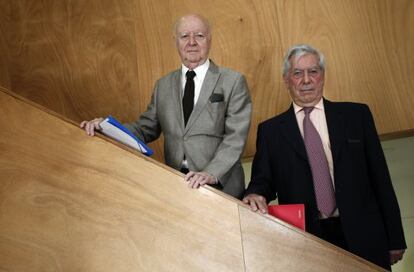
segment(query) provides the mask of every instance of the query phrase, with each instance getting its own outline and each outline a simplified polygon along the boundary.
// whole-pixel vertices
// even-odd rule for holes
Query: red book
[[[305,230],[305,211],[304,204],[287,204],[285,205],[270,205],[268,206],[268,210],[269,214],[283,221],[299,228],[303,230]]]

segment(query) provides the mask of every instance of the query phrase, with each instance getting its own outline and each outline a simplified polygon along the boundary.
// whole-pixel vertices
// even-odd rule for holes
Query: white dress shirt
[[[196,74],[194,78],[195,89],[194,90],[194,105],[195,105],[199,97],[201,90],[202,85],[209,67],[210,62],[208,58],[203,64],[197,67],[193,70]],[[182,95],[183,95],[186,82],[186,74],[189,69],[185,66],[182,63],[182,72],[181,79]]]

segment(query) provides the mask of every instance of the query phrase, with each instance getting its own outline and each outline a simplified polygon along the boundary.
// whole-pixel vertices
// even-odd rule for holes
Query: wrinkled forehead
[[[191,32],[195,33],[200,32],[206,34],[209,32],[209,28],[206,22],[205,22],[200,18],[196,16],[193,16],[189,17],[184,17],[179,20],[176,26],[176,33],[186,33]]]

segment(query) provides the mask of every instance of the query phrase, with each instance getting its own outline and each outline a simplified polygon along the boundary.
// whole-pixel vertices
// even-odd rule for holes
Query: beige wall
[[[177,17],[189,12],[202,13],[211,20],[213,27],[213,45],[211,56],[216,63],[239,70],[247,76],[254,104],[253,120],[245,156],[253,156],[255,149],[257,123],[285,110],[291,102],[280,77],[283,54],[290,45],[297,43],[309,43],[321,49],[326,55],[328,68],[325,92],[327,98],[333,100],[346,100],[368,103],[372,109],[380,134],[402,131],[414,128],[414,113],[411,109],[414,102],[412,87],[414,83],[414,58],[411,50],[414,46],[414,17],[409,15],[414,13],[414,3],[410,0],[333,0],[329,1],[317,0],[268,0],[188,1],[184,0],[162,1],[125,0],[53,1],[18,0],[12,2],[11,20],[12,24],[9,48],[11,57],[6,66],[1,64],[5,56],[0,57],[0,72],[9,71],[12,90],[76,121],[109,114],[113,115],[122,121],[131,121],[144,111],[149,100],[154,82],[157,78],[178,67],[179,63],[171,33],[171,26]],[[2,35],[7,18],[2,16],[0,22]],[[154,146],[157,153],[161,154],[162,145],[159,141]]]

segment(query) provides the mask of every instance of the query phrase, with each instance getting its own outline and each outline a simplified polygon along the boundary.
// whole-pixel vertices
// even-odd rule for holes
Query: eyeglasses
[[[206,34],[205,34],[201,32],[195,33],[191,32],[189,33],[179,33],[178,37],[180,41],[187,42],[190,40],[191,36],[193,36],[194,40],[196,40],[198,42],[204,42],[207,38]]]
[[[320,67],[314,67],[316,68],[311,68],[306,70],[296,69],[292,72],[294,78],[299,79],[303,78],[305,75],[305,71],[309,77],[315,78],[321,75],[322,71]]]

